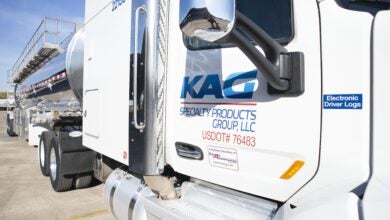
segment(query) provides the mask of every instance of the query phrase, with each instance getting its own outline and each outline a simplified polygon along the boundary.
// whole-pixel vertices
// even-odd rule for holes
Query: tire
[[[50,168],[50,181],[53,189],[57,192],[61,192],[70,190],[72,188],[73,178],[72,176],[68,176],[64,175],[61,171],[61,157],[59,149],[58,140],[57,136],[51,139],[49,154]]]
[[[7,132],[8,136],[12,137],[16,136],[16,132],[15,134],[13,124],[13,119],[9,119],[8,117],[9,117],[7,114]]]
[[[10,129],[7,128],[7,133],[9,137],[13,137],[16,136],[15,133],[11,132]]]
[[[92,181],[92,174],[88,173],[84,174],[79,174],[75,177],[74,186],[76,189],[80,189],[84,188],[89,187]]]
[[[41,173],[45,176],[49,176],[50,171],[49,156],[49,149],[51,141],[55,136],[55,133],[51,131],[45,131],[41,133],[40,139],[38,147],[38,156]]]

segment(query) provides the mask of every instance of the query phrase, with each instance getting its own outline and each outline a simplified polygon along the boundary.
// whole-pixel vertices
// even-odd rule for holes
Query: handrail
[[[13,64],[12,70],[16,69],[15,68],[15,67],[20,60],[23,56],[23,55],[30,44],[34,38],[35,35],[38,31],[42,25],[45,21],[46,20],[42,20],[40,24],[36,30],[35,31],[33,35],[28,42],[24,48],[21,54],[18,58],[14,65]]]
[[[30,74],[28,67],[27,69],[28,64],[32,61],[37,54],[45,45],[50,44],[56,45],[59,49],[65,47],[66,40],[76,32],[78,27],[80,24],[78,23],[60,19],[48,17],[45,17],[40,23],[30,39],[27,43],[23,50],[11,69],[14,81],[21,74],[25,74],[26,70]],[[54,57],[43,57],[46,59],[50,59]],[[34,71],[34,68],[31,70]]]

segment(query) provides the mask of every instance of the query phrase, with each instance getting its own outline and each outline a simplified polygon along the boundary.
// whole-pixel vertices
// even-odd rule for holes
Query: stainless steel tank
[[[66,58],[66,71],[68,80],[73,92],[82,105],[83,83],[83,73],[84,51],[84,41],[85,33],[84,29],[82,29],[76,33],[69,44],[67,51]]]
[[[16,103],[19,108],[25,109],[34,107],[41,111],[47,111],[51,110],[58,111],[80,111],[81,107],[82,99],[83,71],[83,58],[84,36],[84,30],[80,29],[68,42],[65,42],[63,46],[67,48],[65,52],[52,59],[35,72],[22,81],[22,83],[16,85],[15,92]]]

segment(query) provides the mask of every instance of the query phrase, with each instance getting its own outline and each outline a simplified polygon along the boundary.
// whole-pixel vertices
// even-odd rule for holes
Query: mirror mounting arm
[[[228,36],[227,40],[237,45],[240,49],[262,73],[268,82],[268,93],[273,94],[277,94],[289,96],[296,95],[301,95],[304,91],[304,55],[300,52],[289,52],[252,21],[240,12],[236,10],[236,19],[237,25]],[[264,52],[265,56],[245,37],[248,36],[258,44]]]
[[[229,41],[230,41],[239,47],[239,48],[260,71],[264,76],[269,84],[274,88],[278,90],[282,90],[283,91],[289,89],[289,83],[287,79],[281,79],[278,66],[274,65],[270,62],[267,59],[264,55],[260,53],[260,51],[255,48],[253,44],[246,39],[244,35],[237,30],[233,30],[229,36]]]
[[[250,19],[237,10],[236,11],[237,27],[247,34],[261,47],[265,54],[268,60],[274,64],[278,63],[280,54],[284,53],[288,53],[288,51],[270,36],[261,28]]]

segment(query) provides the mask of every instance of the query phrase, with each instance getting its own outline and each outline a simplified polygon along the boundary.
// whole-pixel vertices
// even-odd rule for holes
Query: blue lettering
[[[221,87],[220,82],[219,76],[217,74],[213,74],[207,76],[198,94],[198,97],[195,98],[202,98],[206,95],[214,95],[216,99],[223,98],[222,91]]]
[[[358,110],[363,108],[363,95],[361,94],[329,94],[323,96],[323,108],[326,109],[358,109]]]
[[[257,70],[254,71],[247,72],[241,73],[234,73],[227,77],[227,79],[222,83],[218,74],[208,74],[202,84],[201,82],[200,89],[197,91],[195,87],[200,81],[203,77],[203,75],[195,75],[192,79],[188,76],[184,77],[183,82],[180,98],[187,98],[187,93],[191,98],[198,99],[202,99],[206,95],[213,96],[217,99],[221,99],[225,97],[233,99],[247,99],[252,98],[255,87],[255,82],[247,82],[252,79],[256,79],[257,75]],[[248,80],[244,85],[244,89],[241,91],[232,90],[234,85],[237,80]]]
[[[114,11],[120,6],[124,3],[125,3],[126,0],[113,0],[112,3],[112,11]]]
[[[239,99],[252,98],[255,85],[255,83],[253,82],[249,82],[245,83],[243,91],[235,91],[233,90],[233,86],[235,81],[241,79],[252,79],[256,78],[257,74],[257,70],[249,72],[241,73],[235,73],[230,75],[226,80],[224,84],[223,89],[225,96],[229,98],[235,98]]]
[[[190,83],[189,78],[190,77],[184,77],[183,85],[181,93],[181,98],[186,98],[186,94],[188,93],[191,97],[196,98],[198,97],[198,95],[194,89],[194,87],[202,77],[201,75],[197,75],[199,76],[195,76],[193,80]]]

